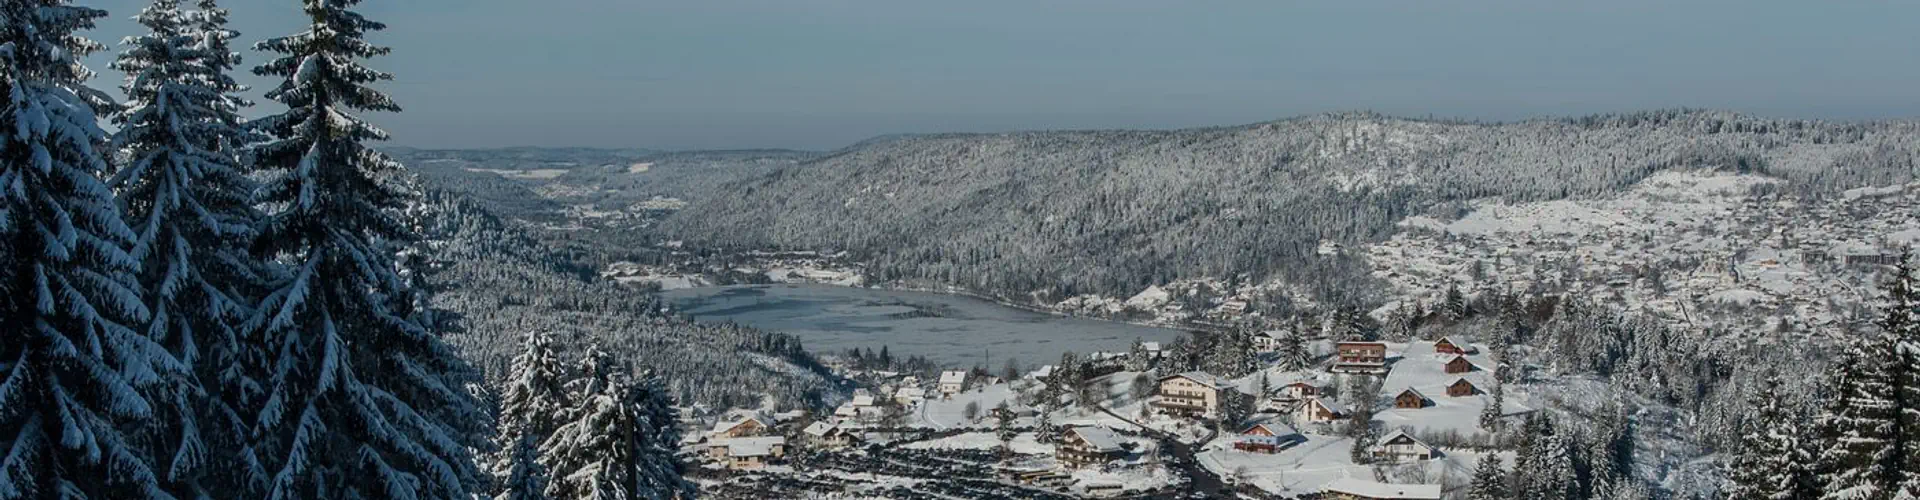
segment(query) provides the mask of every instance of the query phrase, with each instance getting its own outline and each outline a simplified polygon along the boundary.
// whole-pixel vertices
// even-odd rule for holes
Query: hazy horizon
[[[990,0],[960,4],[912,4],[874,0],[720,0],[690,4],[649,1],[373,0],[359,10],[390,27],[370,39],[396,51],[372,63],[398,77],[378,87],[394,94],[406,112],[368,116],[395,135],[394,145],[434,149],[527,146],[690,150],[771,148],[829,150],[883,135],[1074,129],[1168,129],[1255,123],[1329,112],[1365,110],[1398,117],[1504,121],[1687,107],[1771,117],[1847,121],[1920,117],[1920,65],[1908,64],[1920,41],[1904,20],[1920,18],[1920,4],[1834,4],[1781,1],[1667,3],[1627,1],[1591,5],[1490,1],[1462,5],[1385,2],[1165,4],[1140,0],[1029,2]],[[227,1],[242,47],[301,28],[297,1]],[[145,0],[78,0],[112,14],[87,36],[110,45],[110,51],[88,59],[102,90],[119,85],[120,75],[105,68]],[[255,99],[272,81],[245,75]],[[244,49],[248,68],[266,56]],[[254,114],[278,108],[264,101]]]

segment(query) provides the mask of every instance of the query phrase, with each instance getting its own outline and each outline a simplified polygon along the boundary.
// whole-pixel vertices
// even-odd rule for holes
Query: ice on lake
[[[1126,351],[1134,339],[1167,342],[1181,335],[1178,330],[1047,314],[1010,307],[970,297],[935,293],[799,284],[780,284],[687,288],[661,292],[680,312],[692,315],[699,321],[731,321],[758,328],[796,334],[810,351],[817,353],[839,353],[855,347],[877,350],[886,345],[895,356],[922,355],[943,366],[966,367],[985,363],[996,374],[1007,358],[1017,359],[1025,369],[1057,362],[1063,352]]]

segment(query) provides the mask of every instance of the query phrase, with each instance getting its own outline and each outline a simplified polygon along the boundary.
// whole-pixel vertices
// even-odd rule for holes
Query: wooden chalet
[[[1431,402],[1427,397],[1415,389],[1411,388],[1407,388],[1394,397],[1394,407],[1402,409],[1419,409],[1428,406]]]
[[[1124,457],[1126,453],[1120,437],[1108,428],[1095,426],[1081,426],[1070,428],[1063,432],[1056,445],[1055,458],[1066,467],[1082,467],[1101,464]]]
[[[1463,341],[1457,340],[1453,337],[1444,337],[1434,342],[1434,351],[1438,353],[1461,355],[1470,354],[1476,351],[1469,343]]]
[[[1292,446],[1304,440],[1304,437],[1291,427],[1276,423],[1260,423],[1249,427],[1241,432],[1240,436],[1234,441],[1233,447],[1237,450],[1259,453],[1272,454]]]
[[[1447,387],[1447,394],[1451,397],[1463,397],[1475,395],[1481,392],[1479,388],[1465,378],[1459,378]]]
[[[1468,373],[1474,370],[1476,366],[1464,356],[1457,355],[1445,364],[1445,373],[1450,374],[1459,374]]]
[[[1330,370],[1343,373],[1366,373],[1373,374],[1384,373],[1387,369],[1386,364],[1387,344],[1379,342],[1348,341],[1336,343],[1336,349],[1337,359]]]

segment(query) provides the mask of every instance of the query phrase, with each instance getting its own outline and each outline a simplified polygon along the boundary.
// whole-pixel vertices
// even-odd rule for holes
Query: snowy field
[[[1176,330],[1037,313],[962,296],[920,292],[793,284],[689,288],[665,291],[662,295],[682,311],[704,321],[732,321],[759,328],[797,335],[814,352],[840,352],[854,347],[875,349],[887,345],[895,356],[922,355],[944,366],[970,366],[990,363],[995,370],[1009,357],[1028,367],[1057,361],[1063,352],[1125,351],[1136,338],[1167,343],[1181,334]]]

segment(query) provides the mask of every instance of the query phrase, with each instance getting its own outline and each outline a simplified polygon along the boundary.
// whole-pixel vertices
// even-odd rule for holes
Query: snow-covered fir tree
[[[1894,385],[1887,379],[1893,351],[1880,335],[1857,335],[1844,350],[1835,383],[1833,397],[1817,419],[1817,431],[1823,447],[1816,458],[1817,480],[1822,486],[1822,500],[1860,500],[1892,497],[1898,475],[1892,455],[1891,445],[1897,433],[1897,410],[1893,401]]]
[[[101,176],[108,168],[107,155],[96,148],[108,141],[95,112],[110,105],[103,94],[83,84],[91,75],[80,59],[104,47],[78,34],[107,13],[61,0],[14,0],[0,3],[0,82],[7,100],[0,113],[0,197],[0,326],[0,408],[0,494],[0,498],[133,498],[166,497],[156,472],[123,429],[144,423],[178,402],[170,382],[187,368],[138,327],[149,318],[136,279],[139,262],[128,250],[136,239]]]
[[[1882,334],[1894,343],[1896,353],[1890,367],[1889,379],[1898,384],[1895,396],[1898,428],[1890,451],[1897,461],[1899,498],[1920,498],[1920,321],[1915,320],[1920,314],[1920,282],[1916,281],[1911,250],[1904,249],[1893,271],[1882,284],[1886,297],[1881,318],[1877,325]]]
[[[1502,469],[1498,455],[1486,454],[1479,459],[1470,482],[1467,500],[1503,500],[1507,498],[1506,491],[1507,472]]]
[[[1141,339],[1137,338],[1131,345],[1127,356],[1124,361],[1124,368],[1129,371],[1134,371],[1138,372],[1147,370],[1151,365],[1151,355],[1146,349],[1144,343]],[[1010,381],[1014,377],[1005,377]]]
[[[267,395],[253,426],[268,498],[346,497],[465,498],[483,482],[470,450],[483,446],[487,416],[466,388],[473,371],[443,343],[438,334],[410,317],[415,296],[398,273],[391,246],[414,236],[394,215],[403,198],[383,180],[400,166],[363,142],[385,140],[388,134],[355,116],[358,111],[399,111],[391,98],[367,85],[392,78],[361,63],[390,50],[367,42],[364,36],[385,26],[351,10],[359,0],[304,0],[303,9],[310,24],[302,32],[257,43],[256,49],[281,55],[254,69],[256,74],[286,79],[265,95],[289,109],[253,122],[258,130],[272,137],[252,150],[258,167],[269,174],[255,201],[273,208],[261,225],[253,250],[286,266],[284,275],[273,282],[248,325],[261,333],[269,368]]]
[[[1466,298],[1459,288],[1457,283],[1450,283],[1445,292],[1443,300],[1440,306],[1440,312],[1448,321],[1458,321],[1465,318],[1468,313],[1468,308]]]
[[[113,67],[128,76],[122,88],[129,100],[114,120],[120,127],[112,142],[125,158],[109,181],[137,238],[131,253],[144,264],[139,280],[152,315],[145,332],[193,370],[171,378],[165,393],[183,399],[161,407],[155,423],[143,429],[142,441],[169,489],[182,496],[203,496],[213,491],[231,492],[244,487],[248,479],[239,474],[250,462],[243,409],[257,404],[259,381],[246,367],[258,358],[236,326],[245,316],[261,283],[260,268],[245,249],[257,215],[248,202],[252,189],[233,147],[248,138],[237,115],[242,102],[228,94],[240,88],[227,73],[235,57],[225,45],[224,12],[209,0],[201,1],[201,12],[182,12],[176,0],[156,0],[135,18],[149,32],[129,38]]]
[[[1492,388],[1490,401],[1484,406],[1479,418],[1479,427],[1491,431],[1498,431],[1502,423],[1501,419],[1504,414],[1504,383],[1495,380]]]
[[[1281,333],[1276,350],[1278,357],[1277,367],[1289,371],[1305,370],[1311,366],[1311,355],[1307,343],[1297,329],[1288,328]]]
[[[996,437],[1000,444],[1000,451],[1003,455],[1010,452],[1011,441],[1018,435],[1012,424],[1013,416],[1006,402],[1002,401],[993,411],[996,421]]]
[[[507,499],[541,498],[547,479],[546,471],[537,461],[537,449],[559,426],[561,413],[571,407],[565,385],[567,378],[565,368],[554,349],[553,337],[543,329],[526,334],[522,353],[513,359],[508,377],[501,390],[496,445],[501,451],[494,463],[492,472],[495,476],[496,498]]]
[[[588,500],[619,499],[668,499],[692,496],[694,486],[683,479],[674,452],[679,440],[674,413],[658,381],[645,374],[636,380],[615,364],[598,361],[590,364],[587,377],[575,386],[576,403],[563,414],[567,421],[541,446],[538,462],[547,466],[551,475],[545,491],[547,498]]]
[[[1788,411],[1781,397],[1775,390],[1783,381],[1776,373],[1769,373],[1758,392],[1753,395],[1751,407],[1756,408],[1744,434],[1735,458],[1729,465],[1728,475],[1730,484],[1726,492],[1728,500],[1787,500],[1816,497],[1817,493],[1812,482],[1809,457],[1805,456],[1799,425]]]

